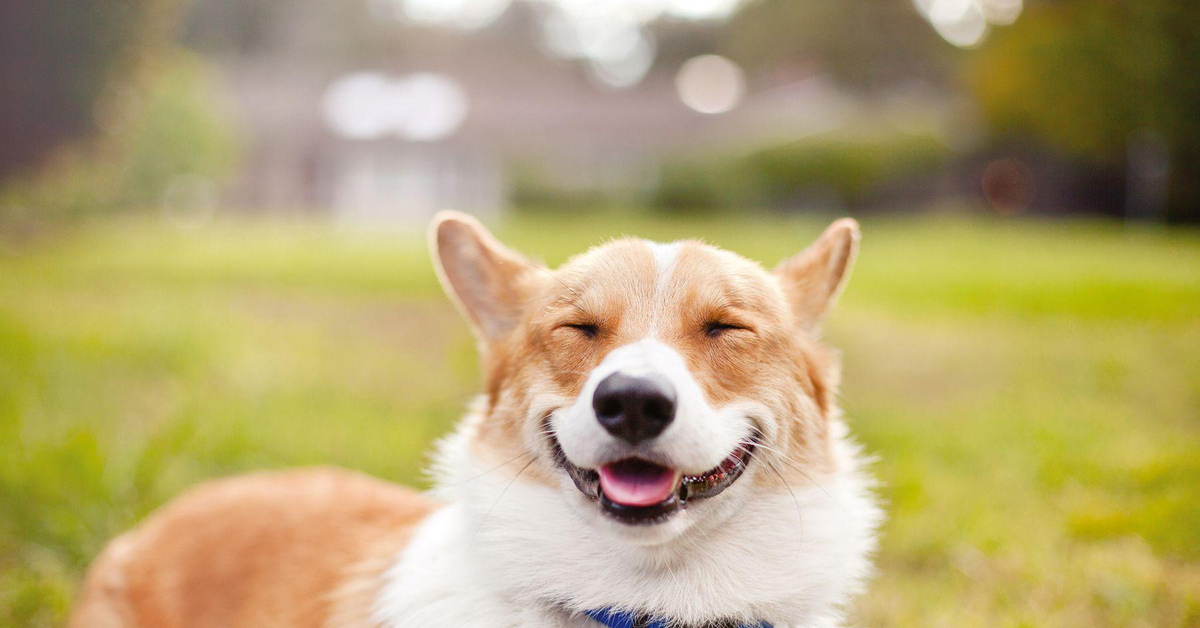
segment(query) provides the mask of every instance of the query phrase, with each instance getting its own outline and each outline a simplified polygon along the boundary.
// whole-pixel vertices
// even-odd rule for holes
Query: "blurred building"
[[[326,208],[362,218],[387,216],[397,211],[418,219],[443,207],[456,207],[482,212],[496,211],[506,203],[511,178],[523,167],[581,187],[623,188],[644,185],[640,179],[653,172],[653,155],[686,139],[704,119],[677,102],[671,82],[657,78],[628,91],[597,87],[572,64],[548,58],[530,47],[500,46],[486,40],[445,36],[451,45],[416,59],[400,56],[371,63],[330,63],[325,67],[288,67],[243,59],[221,70],[249,142],[248,167],[233,189],[231,201],[246,207]],[[328,117],[329,90],[340,80],[366,73],[393,80],[433,75],[458,87],[467,110],[458,126],[434,137],[411,137],[398,128],[360,138],[340,132]],[[443,108],[448,104],[432,98],[413,106]],[[439,111],[413,111],[412,115],[438,116]],[[358,115],[372,115],[367,102]]]
[[[509,206],[588,207],[615,205],[669,209],[900,210],[934,205],[987,206],[1001,213],[1099,213],[1149,220],[1197,219],[1200,126],[1194,120],[1196,14],[1164,0],[1147,0],[1131,19],[1116,5],[1075,0],[1027,5],[1020,0],[802,0],[191,0],[182,4],[152,0],[136,12],[81,0],[32,11],[13,7],[0,72],[9,79],[0,118],[18,150],[0,151],[0,177],[9,177],[6,205],[12,215],[76,215],[151,206],[330,215],[352,223],[419,222],[445,206],[488,215]],[[63,28],[94,23],[87,37],[63,37]],[[170,31],[176,7],[187,7],[178,32]],[[225,107],[214,105],[212,74]]]
[[[653,68],[632,87],[618,88],[598,80],[584,65],[548,54],[532,32],[538,26],[525,5],[513,5],[498,22],[481,31],[398,27],[372,19],[336,25],[347,30],[334,38],[321,25],[328,8],[318,3],[293,2],[286,11],[269,8],[251,43],[205,42],[205,34],[247,17],[203,2],[192,19],[193,39],[214,58],[229,107],[237,119],[245,144],[244,164],[229,191],[226,205],[252,211],[329,213],[353,223],[422,222],[437,210],[450,207],[485,214],[500,212],[522,188],[550,187],[634,200],[654,186],[663,156],[817,132],[853,106],[852,98],[806,69],[776,79],[777,85],[746,96],[743,76],[735,76],[715,85],[707,74],[698,76],[698,98],[716,98],[715,107],[733,109],[713,116],[681,101],[675,67]],[[400,34],[380,44],[365,44],[389,28]]]

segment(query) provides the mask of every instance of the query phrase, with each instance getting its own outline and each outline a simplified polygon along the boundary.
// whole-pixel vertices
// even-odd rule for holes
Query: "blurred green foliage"
[[[0,184],[17,175],[28,177],[62,150],[91,143],[98,126],[97,109],[116,87],[139,82],[145,60],[162,52],[169,38],[170,24],[178,4],[172,0],[55,0],[48,2],[7,2],[0,5],[0,75],[4,88],[4,99],[0,106],[0,138]]]
[[[891,131],[876,131],[869,133],[832,133],[782,144],[773,144],[730,155],[690,156],[677,158],[663,165],[653,202],[659,208],[678,211],[695,211],[699,209],[762,208],[806,208],[835,205],[856,207],[885,200],[883,196],[887,184],[932,176],[949,161],[952,151],[935,137]]]
[[[173,180],[181,176],[201,177],[219,183],[231,174],[239,156],[237,131],[216,101],[207,68],[199,59],[178,52],[158,60],[138,87],[128,87],[116,101],[104,141],[63,153],[57,161],[33,177],[11,180],[0,191],[0,229],[7,223],[42,222],[158,206]]]
[[[1003,136],[1034,135],[1061,150],[1087,156],[1099,163],[1124,165],[1131,145],[1146,134],[1166,142],[1171,162],[1168,209],[1170,219],[1200,219],[1200,117],[1196,113],[1200,97],[1200,12],[1193,3],[1170,0],[1140,0],[1136,2],[1065,0],[1057,2],[1030,2],[1016,25],[997,30],[965,66],[965,82],[972,86],[987,117]]]
[[[862,257],[826,334],[842,350],[846,373],[842,396],[851,427],[872,454],[891,518],[884,531],[879,578],[855,608],[857,623],[878,627],[1189,628],[1200,623],[1200,488],[1200,232],[1130,231],[1109,224],[1009,222],[932,217],[865,221]],[[227,223],[184,232],[142,219],[97,222],[0,256],[0,624],[36,628],[60,625],[86,563],[110,538],[200,479],[254,469],[332,462],[419,485],[428,445],[449,427],[479,387],[472,341],[438,288],[419,235],[371,235],[306,224]],[[612,235],[637,234],[662,240],[698,236],[771,264],[806,245],[823,226],[815,220],[744,216],[693,220],[618,214],[521,217],[498,231],[504,242],[554,264]]]
[[[507,200],[510,205],[526,213],[577,213],[617,207],[624,201],[632,200],[638,204],[645,199],[636,199],[637,193],[631,190],[610,186],[605,186],[597,182],[583,183],[568,183],[563,181],[563,177],[548,173],[545,168],[531,162],[520,162],[508,168],[508,189]]]
[[[133,206],[151,205],[158,202],[173,178],[182,175],[193,175],[220,182],[232,173],[238,157],[238,130],[215,100],[212,80],[203,64],[195,58],[186,57],[168,65],[147,90],[144,116],[132,122],[127,159],[123,167],[123,182],[118,203]]]
[[[745,158],[745,168],[761,186],[768,205],[779,205],[811,188],[827,188],[837,194],[840,200],[850,205],[860,205],[872,199],[885,183],[935,173],[950,157],[951,151],[933,136],[883,132],[864,137],[837,138],[823,137],[810,141],[769,147],[752,153]]]
[[[727,156],[713,156],[701,157],[691,156],[678,158],[664,163],[660,168],[652,202],[653,206],[668,212],[681,213],[711,213],[715,210],[734,208],[742,201],[756,202],[753,183],[742,177],[739,171],[739,162]]]
[[[911,81],[943,82],[951,76],[955,58],[954,51],[938,38],[910,2],[880,2],[876,0],[757,0],[745,3],[716,37],[716,49],[755,72],[799,72],[800,78],[817,69],[832,74],[842,83],[864,92],[883,91]]]

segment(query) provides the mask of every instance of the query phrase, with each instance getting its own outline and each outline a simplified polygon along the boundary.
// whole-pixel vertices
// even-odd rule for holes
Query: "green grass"
[[[1200,625],[1200,240],[1198,232],[1130,230],[1112,224],[1011,222],[930,217],[866,221],[862,257],[826,335],[845,352],[844,404],[853,429],[875,456],[891,518],[884,531],[879,577],[854,610],[860,624],[875,627],[1187,627]],[[418,234],[364,235],[311,225],[236,222],[185,233],[145,220],[97,224],[7,251],[0,259],[0,626],[60,626],[85,565],[109,538],[197,480],[253,469],[324,463],[352,466],[397,481],[420,483],[425,450],[451,424],[478,385],[471,339],[438,290]],[[553,264],[591,244],[624,233],[666,239],[697,235],[771,264],[804,246],[821,228],[819,221],[771,219],[653,220],[620,214],[586,218],[523,217],[499,230],[510,243]]]

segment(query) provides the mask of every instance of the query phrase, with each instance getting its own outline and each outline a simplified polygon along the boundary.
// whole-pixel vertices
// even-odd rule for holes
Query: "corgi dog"
[[[818,340],[818,327],[845,284],[859,244],[859,227],[850,219],[837,220],[813,244],[771,271],[735,254],[693,240],[662,244],[636,239],[617,239],[575,257],[553,271],[506,248],[470,215],[443,211],[432,224],[430,242],[439,279],[479,340],[485,389],[458,426],[436,449],[434,490],[424,494],[344,470],[322,469],[256,474],[204,484],[158,510],[132,531],[113,540],[90,568],[70,625],[76,628],[272,627],[303,628],[482,628],[721,627],[828,628],[840,625],[846,602],[864,587],[881,517],[869,476],[835,404],[840,371],[835,355]]]

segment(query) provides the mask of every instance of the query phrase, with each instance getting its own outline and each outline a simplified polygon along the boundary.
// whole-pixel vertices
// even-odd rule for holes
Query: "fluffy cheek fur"
[[[760,432],[760,450],[756,457],[770,472],[748,474],[744,480],[781,491],[805,479],[804,475],[835,470],[829,419],[836,387],[837,362],[830,352],[786,325],[782,317],[765,309],[756,324],[756,336],[735,335],[716,341],[699,342],[687,331],[697,327],[704,314],[683,319],[668,339],[679,350],[710,403],[728,415],[746,417]],[[614,347],[637,334],[612,333],[590,340],[576,331],[555,326],[552,314],[527,320],[510,337],[492,347],[484,357],[486,393],[478,429],[468,445],[482,464],[520,468],[519,480],[553,488],[563,487],[562,472],[554,463],[548,446],[546,418],[550,413],[574,403],[590,373]],[[619,331],[615,313],[605,324]]]
[[[516,608],[558,609],[565,614],[546,625],[569,626],[571,612],[600,607],[626,607],[700,624],[717,618],[768,619],[781,626],[834,626],[841,604],[862,585],[880,516],[833,402],[837,381],[837,361],[815,340],[815,328],[840,289],[858,241],[854,223],[839,222],[807,250],[770,273],[737,256],[696,243],[672,244],[668,254],[642,241],[616,241],[579,257],[558,271],[535,272],[486,236],[457,243],[445,263],[444,277],[478,327],[484,350],[486,395],[441,450],[438,465],[440,492],[452,505],[419,535],[395,580],[396,585],[444,586],[448,614],[465,606],[453,601],[466,581],[474,592],[496,591]],[[650,337],[677,351],[714,409],[752,419],[762,432],[761,445],[744,477],[719,496],[690,504],[682,516],[696,522],[668,543],[632,544],[596,522],[595,512],[553,462],[543,430],[546,414],[576,401],[589,374],[611,350]],[[443,581],[426,577],[422,548],[452,576]],[[394,617],[402,617],[408,601],[419,606],[425,594],[398,592]],[[729,334],[707,334],[704,327],[711,321],[735,323]],[[460,564],[444,551],[447,545],[468,547]],[[459,530],[463,533],[439,542],[439,530]],[[596,333],[579,334],[578,324],[591,325]],[[460,221],[453,238],[464,238]]]
[[[859,591],[870,570],[869,559],[880,514],[873,502],[869,482],[859,468],[857,449],[847,441],[841,422],[833,419],[831,456],[837,471],[788,481],[789,488],[765,479],[770,474],[765,465],[757,465],[746,478],[696,514],[713,524],[695,527],[675,543],[659,546],[631,546],[583,520],[570,499],[533,481],[511,481],[518,468],[497,469],[480,463],[465,444],[476,441],[471,426],[482,422],[475,413],[460,432],[443,444],[439,461],[441,494],[453,505],[423,532],[395,575],[393,616],[407,618],[392,625],[412,626],[402,609],[424,605],[432,597],[446,595],[447,605],[434,616],[443,619],[458,611],[463,581],[479,592],[498,590],[517,608],[561,608],[561,614],[541,626],[568,626],[572,612],[601,607],[648,609],[697,625],[720,617],[736,617],[748,622],[769,617],[776,625],[809,628],[834,626],[847,597]],[[429,577],[429,568],[420,557],[424,546],[447,576],[444,581]],[[449,542],[454,547],[470,547],[470,552],[449,551],[437,539],[448,530],[462,531]],[[443,583],[447,590],[425,590]]]
[[[767,340],[789,348],[788,352],[758,353],[768,359],[756,360],[750,376],[723,365],[723,359],[744,363],[762,347],[742,341],[745,346],[725,347],[715,356],[694,348],[685,356],[709,398],[723,400],[723,414],[748,418],[760,431],[760,445],[746,475],[718,498],[690,504],[686,521],[674,522],[679,529],[692,528],[702,534],[724,525],[750,503],[764,501],[778,505],[779,500],[794,500],[795,493],[813,488],[812,477],[836,477],[840,468],[830,427],[837,419],[828,415],[835,364],[828,355],[790,336]],[[498,514],[487,510],[501,510],[531,490],[530,501],[551,500],[578,524],[621,538],[606,519],[577,490],[551,457],[544,418],[549,414],[574,402],[588,373],[603,359],[603,352],[568,342],[558,352],[544,345],[546,337],[555,334],[522,330],[499,356],[486,361],[489,394],[481,400],[473,414],[473,428],[456,443],[470,455],[469,463],[460,459],[459,468],[469,468],[500,482],[496,494],[486,489],[472,501],[487,507],[482,517],[493,521],[482,527],[491,528]],[[797,513],[794,502],[784,510],[791,518]],[[780,356],[801,356],[797,359],[779,359]]]
[[[543,306],[529,312],[509,334],[485,348],[486,420],[480,427],[478,448],[490,451],[494,464],[521,456],[537,458],[545,452],[544,419],[551,412],[575,402],[589,375],[612,350],[648,337],[658,338],[682,355],[708,403],[719,411],[741,406],[756,410],[745,416],[761,429],[765,447],[816,470],[830,470],[829,415],[836,383],[837,365],[828,352],[793,322],[773,277],[737,258],[727,259],[720,252],[690,244],[681,248],[678,265],[666,283],[636,263],[613,267],[608,258],[594,260],[587,256],[570,266],[558,282],[545,282],[529,301]],[[703,332],[707,322],[732,321],[747,328],[712,337]],[[648,262],[643,249],[624,241],[613,245],[621,249],[622,259]],[[528,472],[531,479],[548,480],[545,465],[535,459]],[[591,323],[598,331],[589,337],[568,323]]]
[[[552,488],[559,485],[561,472],[553,461],[547,437],[545,419],[552,412],[571,403],[577,396],[589,366],[580,360],[567,364],[546,351],[544,334],[523,331],[484,356],[486,392],[479,409],[481,420],[468,445],[481,464],[510,466],[517,465],[521,470],[520,480]]]

